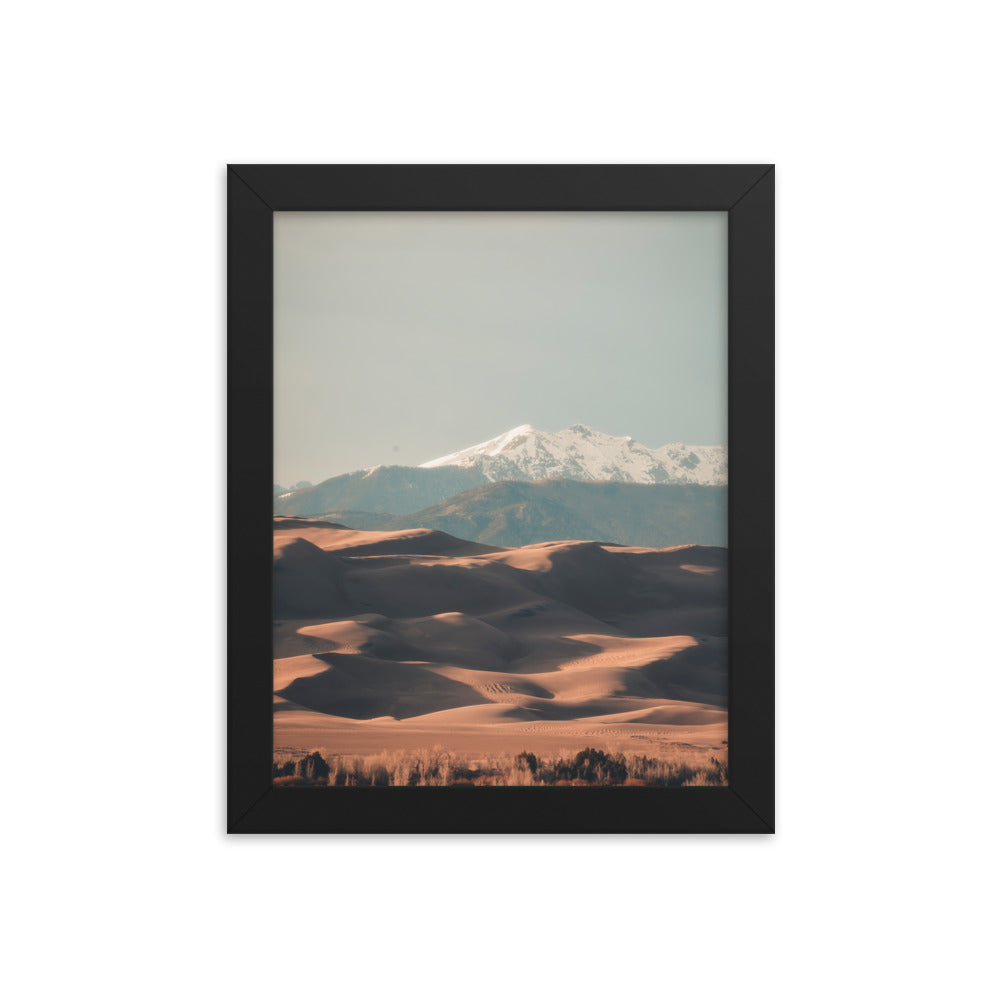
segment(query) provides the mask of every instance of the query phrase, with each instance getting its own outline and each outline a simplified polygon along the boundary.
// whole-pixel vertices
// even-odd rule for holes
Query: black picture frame
[[[232,833],[774,833],[774,167],[766,165],[229,165],[228,184],[228,831]],[[334,210],[726,211],[728,216],[730,662],[729,667],[729,786],[667,789],[610,787],[574,788],[275,788],[272,784],[272,534],[273,212]]]

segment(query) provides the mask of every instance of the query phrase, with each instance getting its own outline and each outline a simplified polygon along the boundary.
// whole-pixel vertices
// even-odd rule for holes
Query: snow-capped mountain
[[[653,450],[627,437],[614,437],[580,424],[555,432],[542,431],[525,424],[485,442],[422,464],[421,469],[454,466],[480,471],[489,481],[512,480],[528,481],[560,477],[583,481],[609,481],[643,483],[687,483],[705,485],[725,485],[727,481],[727,450],[725,446],[694,446],[673,443]]]

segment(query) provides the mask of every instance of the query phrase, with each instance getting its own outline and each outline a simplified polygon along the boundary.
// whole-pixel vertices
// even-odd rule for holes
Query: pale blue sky
[[[721,444],[726,442],[726,213],[446,213],[280,212],[275,215],[275,482],[314,481],[377,464],[415,465],[497,435],[524,422],[552,432],[578,422],[655,447],[671,442]]]

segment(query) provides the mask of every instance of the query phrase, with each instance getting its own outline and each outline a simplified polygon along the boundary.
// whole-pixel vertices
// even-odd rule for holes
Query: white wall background
[[[789,997],[986,996],[995,948],[996,486],[997,240],[995,8],[985,2],[695,3],[226,3],[55,3],[8,8],[4,31],[3,258],[5,355],[0,392],[5,439],[3,504],[7,529],[4,754],[10,955],[4,973],[15,997],[580,996]],[[222,833],[224,166],[226,162],[774,161],[778,164],[779,514],[779,834],[772,838],[385,839],[227,838]]]

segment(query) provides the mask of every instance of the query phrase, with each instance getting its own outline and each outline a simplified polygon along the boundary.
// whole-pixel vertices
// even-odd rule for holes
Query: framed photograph
[[[766,833],[774,831],[774,171],[771,165],[312,165],[233,165],[228,170],[229,395],[228,830],[237,833],[429,832]]]

